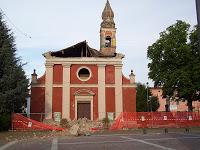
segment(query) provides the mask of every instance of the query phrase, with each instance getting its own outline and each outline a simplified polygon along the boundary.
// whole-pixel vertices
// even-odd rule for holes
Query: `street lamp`
[[[149,102],[150,106],[149,104],[150,110],[152,113],[152,96],[149,96]]]
[[[148,93],[149,95],[148,90],[148,85],[149,83],[148,82],[146,83],[147,87],[147,112],[149,111],[148,100],[148,96],[149,98]]]

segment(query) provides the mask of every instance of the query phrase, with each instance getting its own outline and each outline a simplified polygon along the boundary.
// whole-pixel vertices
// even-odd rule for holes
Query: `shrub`
[[[67,119],[62,119],[60,122],[60,126],[64,128],[69,128],[70,127],[69,122]]]
[[[108,128],[110,121],[111,120],[107,117],[105,117],[105,119],[104,117],[102,121],[104,126],[104,127]]]
[[[9,130],[9,129],[11,125],[11,115],[8,113],[1,113],[0,116],[0,131],[5,131]]]

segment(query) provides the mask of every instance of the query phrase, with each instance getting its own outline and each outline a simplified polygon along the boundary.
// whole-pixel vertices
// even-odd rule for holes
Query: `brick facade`
[[[115,102],[115,98],[117,94],[115,94],[115,65],[106,65],[105,68],[105,112],[98,112],[98,65],[80,65],[74,64],[76,65],[71,65],[70,70],[70,95],[69,99],[70,103],[70,118],[71,120],[75,119],[75,93],[81,89],[90,91],[94,93],[93,100],[93,120],[98,119],[99,113],[105,113],[104,117],[108,115],[106,114],[112,112],[115,114],[116,109]],[[62,103],[63,87],[62,89],[63,83],[63,68],[61,64],[53,65],[53,76],[52,99],[52,118],[54,113],[55,112],[62,112]],[[40,82],[41,78],[38,79],[38,84],[32,85],[31,92],[31,113],[45,113],[45,86],[44,82]],[[130,84],[130,81],[126,78],[124,83],[124,75],[121,79],[123,84],[122,83],[123,106],[123,111],[130,112],[136,112],[136,91],[135,84]],[[89,68],[92,73],[92,75],[88,81],[80,81],[77,76],[77,70],[82,66]],[[87,91],[86,93],[82,93],[82,95],[88,95]],[[102,82],[104,81],[99,81]]]

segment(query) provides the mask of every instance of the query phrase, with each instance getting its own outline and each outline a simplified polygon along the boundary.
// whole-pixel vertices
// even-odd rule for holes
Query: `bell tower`
[[[106,5],[102,13],[102,20],[103,20],[101,24],[100,33],[100,52],[107,56],[115,56],[116,50],[116,32],[115,23],[113,19],[114,17],[114,13],[110,5],[109,0],[107,0]]]

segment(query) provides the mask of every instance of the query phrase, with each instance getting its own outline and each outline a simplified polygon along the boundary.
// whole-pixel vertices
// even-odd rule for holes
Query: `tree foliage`
[[[20,109],[25,102],[25,98],[27,97],[28,93],[28,86],[29,82],[22,68],[23,64],[21,62],[20,58],[16,56],[16,48],[14,39],[13,34],[8,27],[7,27],[5,22],[2,17],[1,12],[0,14],[0,114],[11,113],[12,111],[19,112],[20,112]]]
[[[147,107],[147,89],[145,85],[140,83],[138,83],[137,86],[136,92],[137,90],[136,97],[136,108],[137,112],[146,112],[147,110],[150,111],[152,106],[152,111],[157,111],[157,110],[160,106],[158,99],[158,97],[152,96],[152,92],[151,94],[149,87],[148,90],[148,98],[149,96],[148,101],[149,99],[148,104],[148,110]]]
[[[181,21],[177,21],[177,22],[169,27],[164,31],[160,33],[160,36],[158,40],[150,46],[148,48],[147,56],[150,60],[150,63],[148,64],[149,72],[149,76],[154,82],[155,86],[159,86],[163,88],[163,92],[164,96],[168,96],[173,97],[176,90],[177,95],[180,99],[188,101],[188,107],[191,112],[192,108],[192,101],[199,100],[200,81],[199,83],[200,77],[200,54],[199,43],[197,37],[197,31],[196,27],[193,31],[190,31],[190,25],[185,22]]]
[[[150,99],[150,103],[149,101],[150,105],[149,107],[152,107],[152,111],[154,112],[157,111],[160,106],[160,104],[158,100],[158,97],[154,96],[153,95]]]

